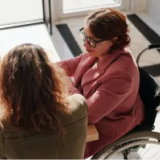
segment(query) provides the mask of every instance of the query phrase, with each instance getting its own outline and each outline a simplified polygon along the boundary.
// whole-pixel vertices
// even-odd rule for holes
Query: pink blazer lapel
[[[104,71],[99,69],[98,66],[98,64],[97,63],[93,65],[85,74],[85,76],[83,80],[81,86],[82,84],[82,87],[86,84],[92,81],[94,81],[104,73]]]
[[[117,50],[111,53],[108,53],[100,62],[98,65],[99,70],[103,70],[104,71],[115,61],[120,57],[118,56],[121,56],[124,52],[124,50]]]
[[[92,81],[94,81],[103,75],[105,71],[119,56],[123,53],[122,50],[120,51],[116,51],[106,55],[106,57],[104,57],[101,61],[100,60],[97,64],[93,65],[95,61],[96,60],[92,61],[92,65],[88,65],[88,67],[84,73],[83,71],[83,75],[85,72],[85,76],[84,78],[81,85],[82,85],[82,87],[88,83]],[[84,65],[85,67],[85,64]]]
[[[84,56],[84,57],[81,61],[78,67],[74,76],[75,80],[74,78],[75,82],[75,86],[78,87],[79,87],[80,84],[81,86],[80,82],[81,84],[81,80],[83,76],[86,72],[88,69],[89,71],[89,67],[90,69],[94,63],[95,62],[97,58],[92,58],[88,56]]]
[[[125,55],[126,51],[122,50],[119,50],[115,51],[106,55],[106,57],[105,57],[95,65],[93,65],[97,59],[98,58],[89,57],[87,53],[86,56],[83,57],[78,67],[74,76],[75,80],[75,86],[81,90],[81,86],[82,87],[86,84],[92,81],[94,81],[103,75],[105,71],[120,55],[124,53]],[[84,80],[83,78],[83,82],[81,82],[82,78],[85,73],[86,73],[85,78]]]

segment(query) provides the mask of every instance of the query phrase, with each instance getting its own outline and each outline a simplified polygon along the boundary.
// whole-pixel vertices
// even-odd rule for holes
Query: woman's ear
[[[118,41],[118,37],[113,37],[112,40],[113,44],[117,42]]]

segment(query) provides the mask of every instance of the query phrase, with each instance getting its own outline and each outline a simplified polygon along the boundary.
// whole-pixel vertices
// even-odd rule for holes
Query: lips
[[[90,50],[86,49],[87,52],[93,52],[95,50]]]

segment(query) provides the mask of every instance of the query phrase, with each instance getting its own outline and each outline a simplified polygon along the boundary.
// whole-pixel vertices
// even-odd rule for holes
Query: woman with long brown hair
[[[55,159],[64,158],[83,158],[86,137],[87,115],[87,109],[85,99],[80,95],[69,96],[68,91],[66,87],[67,79],[63,70],[52,64],[48,58],[46,53],[43,48],[32,44],[23,44],[12,49],[3,59],[1,64],[0,79],[0,95],[1,105],[0,110],[1,114],[0,129],[0,158],[6,157],[12,159],[30,158],[37,159],[50,158]]]

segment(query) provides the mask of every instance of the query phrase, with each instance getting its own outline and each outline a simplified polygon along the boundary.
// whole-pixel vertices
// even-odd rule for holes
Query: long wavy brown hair
[[[68,107],[68,102],[66,98],[68,94],[65,83],[66,76],[62,69],[55,65],[50,62],[44,49],[38,46],[31,44],[22,44],[10,50],[8,54],[4,57],[1,63],[0,80],[0,100],[3,107],[4,105],[5,111],[2,118],[9,120],[10,123],[20,129],[27,131],[39,130],[44,127],[61,131],[64,129],[62,118],[65,115],[69,115],[70,111]]]

